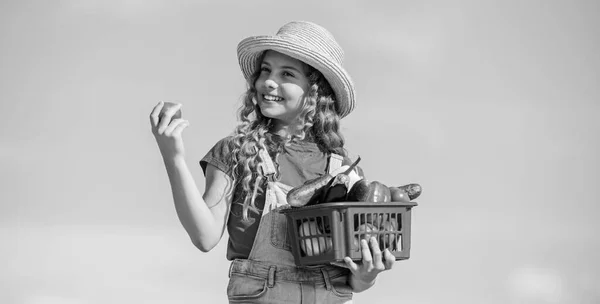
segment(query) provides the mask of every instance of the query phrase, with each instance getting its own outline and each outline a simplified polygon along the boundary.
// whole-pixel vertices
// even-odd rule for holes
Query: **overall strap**
[[[342,166],[344,158],[343,156],[333,153],[332,152],[329,156],[329,161],[328,168],[327,172],[330,174],[334,171],[338,169]]]
[[[270,156],[266,150],[260,148],[259,152],[259,156],[262,161],[262,165],[261,167],[263,171],[263,175],[267,177],[269,181],[274,181],[275,179],[276,168]]]
[[[292,187],[278,182],[275,180],[276,168],[271,158],[266,150],[259,150],[259,156],[262,161],[261,168],[265,177],[267,177],[268,182],[266,187],[265,202],[262,213],[262,217],[266,216],[271,211],[288,205],[287,200],[287,194]]]

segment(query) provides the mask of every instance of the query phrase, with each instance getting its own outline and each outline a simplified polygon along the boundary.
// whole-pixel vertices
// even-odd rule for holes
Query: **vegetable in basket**
[[[321,199],[321,203],[335,202],[344,201],[347,199],[348,190],[350,189],[351,179],[350,175],[356,166],[361,160],[360,155],[355,162],[349,166],[347,170],[342,173],[336,175],[330,182],[326,187],[326,191],[323,192],[323,196]]]
[[[389,188],[384,184],[378,181],[369,181],[364,178],[355,183],[350,190],[347,197],[348,201],[365,202],[391,202],[391,193]]]
[[[287,201],[290,206],[295,207],[301,207],[307,205],[308,203],[321,196],[327,185],[334,177],[328,174],[324,174],[324,175],[317,178],[306,181],[303,185],[294,188],[289,191],[287,195]]]
[[[301,207],[313,202],[317,199],[321,199],[322,202],[327,201],[327,199],[336,200],[343,196],[345,198],[347,190],[344,190],[343,186],[350,182],[349,175],[360,160],[360,156],[345,172],[339,174],[335,177],[329,174],[325,174],[317,178],[309,180],[303,184],[290,190],[287,195],[287,203],[293,207]]]
[[[390,250],[394,250],[397,243],[401,243],[401,234],[399,233],[397,221],[393,219],[390,221],[385,221],[381,224],[380,228],[380,232],[379,239],[379,244],[382,250],[386,248],[390,248]]]
[[[308,256],[313,256],[320,255],[327,251],[332,249],[333,245],[332,240],[330,236],[324,236],[322,231],[314,220],[303,222],[299,227],[299,237],[311,236],[315,236],[305,239],[301,240],[300,245],[301,250]]]
[[[358,233],[358,235],[354,237],[354,247],[356,248],[360,248],[360,240],[363,239],[367,241],[368,242],[371,238],[372,237],[377,237],[379,229],[377,227],[370,223],[365,223],[360,225],[359,225],[356,230]]]
[[[400,187],[390,187],[391,201],[394,202],[409,202],[410,200],[408,193],[404,190],[399,188]]]
[[[422,187],[418,184],[414,183],[409,184],[397,187],[389,187],[392,195],[392,201],[409,201],[413,200],[417,198],[421,195],[422,191]]]

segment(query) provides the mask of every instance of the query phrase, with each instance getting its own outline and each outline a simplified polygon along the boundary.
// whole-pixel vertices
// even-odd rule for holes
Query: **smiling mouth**
[[[263,94],[263,99],[268,100],[266,101],[271,101],[276,102],[285,100],[283,98],[271,95],[267,95]]]

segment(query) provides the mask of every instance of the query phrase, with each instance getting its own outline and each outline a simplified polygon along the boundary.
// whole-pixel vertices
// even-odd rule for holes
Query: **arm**
[[[349,285],[355,293],[360,293],[374,286],[378,274],[386,270],[390,270],[395,262],[395,258],[391,252],[387,249],[381,252],[377,240],[373,237],[368,244],[366,240],[361,240],[362,261],[358,263],[354,263],[350,257],[346,257],[345,260],[347,266],[351,271],[348,281]],[[364,171],[360,166],[357,166],[350,176],[352,185],[359,180],[365,178]],[[351,159],[347,157],[344,160],[344,165],[352,163]]]
[[[165,158],[164,161],[169,178],[176,211],[179,219],[189,236],[194,245],[202,251],[207,252],[216,246],[220,240],[225,230],[232,198],[232,179],[220,170],[209,164],[206,171],[206,182],[205,193],[201,196],[193,178],[183,158]]]
[[[176,210],[179,219],[196,247],[205,252],[214,248],[223,235],[229,212],[232,196],[231,186],[232,182],[231,178],[213,166],[208,166],[206,173],[206,183],[205,192],[202,197],[185,162],[185,151],[182,136],[183,130],[189,125],[188,121],[181,118],[181,104],[165,102],[159,102],[153,109],[150,115],[151,128],[160,150],[167,172],[170,183]]]

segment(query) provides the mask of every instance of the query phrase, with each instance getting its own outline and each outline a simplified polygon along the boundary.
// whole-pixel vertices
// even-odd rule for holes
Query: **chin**
[[[259,107],[261,112],[263,115],[271,118],[276,118],[273,116],[278,116],[278,115],[280,111],[276,111],[278,110],[272,105],[261,103],[259,103]]]
[[[264,116],[268,118],[275,119],[279,118],[278,117],[278,115],[271,110],[267,108],[261,107],[260,106],[260,111],[263,117]]]
[[[266,112],[268,113],[263,112],[263,116],[264,116],[271,119],[277,120],[281,120],[281,117],[278,115],[274,115],[270,113]]]

